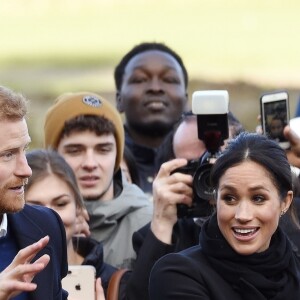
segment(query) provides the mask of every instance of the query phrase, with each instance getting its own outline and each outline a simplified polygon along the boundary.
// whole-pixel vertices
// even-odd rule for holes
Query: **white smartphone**
[[[284,127],[289,123],[289,104],[288,93],[285,91],[277,91],[279,92],[267,93],[262,95],[260,99],[261,115],[261,122],[263,133],[270,138],[274,140],[284,149],[289,149],[290,145],[289,141],[284,137],[283,132]]]
[[[68,292],[71,299],[74,300],[81,300],[83,299],[90,300],[88,299],[95,300],[95,281],[96,271],[95,267],[88,265],[69,265],[68,269],[68,273],[66,277],[62,279],[62,287]]]

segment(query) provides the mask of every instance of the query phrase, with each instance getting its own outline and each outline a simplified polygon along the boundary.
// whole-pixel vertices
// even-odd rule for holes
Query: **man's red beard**
[[[28,180],[27,177],[26,179],[20,180],[6,184],[5,186],[0,188],[0,212],[1,214],[6,213],[14,213],[19,211],[23,208],[25,203],[24,196],[24,192],[20,194],[21,193],[13,195],[13,190],[11,190],[15,187],[23,187],[27,184]]]

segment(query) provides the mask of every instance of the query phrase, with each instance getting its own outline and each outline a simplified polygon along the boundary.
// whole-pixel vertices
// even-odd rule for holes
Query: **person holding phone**
[[[41,149],[36,149],[28,152],[26,155],[28,163],[32,170],[32,175],[29,179],[25,191],[25,199],[27,204],[44,206],[55,210],[60,216],[64,225],[66,233],[66,240],[68,255],[68,264],[77,266],[86,265],[93,266],[96,273],[92,277],[101,279],[104,291],[106,293],[109,281],[112,275],[117,269],[108,264],[104,263],[103,258],[103,245],[90,237],[80,236],[75,236],[76,230],[76,221],[78,217],[82,215],[84,208],[83,200],[78,187],[75,175],[72,169],[61,155],[56,151]]]
[[[215,189],[216,205],[216,212],[203,224],[200,236],[200,244],[178,253],[169,254],[160,259],[154,266],[151,273],[149,287],[150,299],[183,299],[232,300],[273,299],[279,300],[300,298],[300,267],[287,237],[278,225],[282,215],[293,212],[291,207],[293,199],[291,169],[284,150],[275,142],[262,135],[244,132],[229,143],[228,147],[217,160],[212,169],[211,176],[212,185]],[[172,288],[169,287],[168,282],[172,282]]]
[[[289,122],[289,99],[287,91],[276,91],[269,93],[264,93],[260,98],[261,115],[261,119],[262,133],[266,135],[270,138],[275,140],[283,149],[288,149],[290,146],[289,142],[286,138],[283,133],[283,129]]]

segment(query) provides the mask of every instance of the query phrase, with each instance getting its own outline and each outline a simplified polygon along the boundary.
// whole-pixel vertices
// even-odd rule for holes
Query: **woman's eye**
[[[225,202],[230,203],[231,203],[235,201],[235,199],[233,195],[224,195],[221,197]]]
[[[261,195],[255,195],[253,198],[254,202],[260,203],[264,201],[265,199],[266,198]]]
[[[67,202],[59,202],[61,203],[56,203],[56,206],[59,207],[63,207],[67,205]]]

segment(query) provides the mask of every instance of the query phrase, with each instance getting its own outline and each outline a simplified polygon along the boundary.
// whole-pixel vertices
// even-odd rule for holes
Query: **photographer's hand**
[[[300,168],[300,137],[293,131],[289,125],[286,125],[284,129],[284,135],[289,141],[291,146],[290,150],[287,150],[287,156],[290,164],[296,167]]]
[[[160,169],[153,183],[153,194],[154,210],[151,225],[151,229],[155,236],[161,241],[167,244],[171,244],[172,232],[174,224],[177,222],[177,204],[181,203],[189,205],[192,203],[192,176],[178,172],[171,174],[174,170],[187,164],[187,159],[175,159],[161,165]]]

